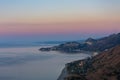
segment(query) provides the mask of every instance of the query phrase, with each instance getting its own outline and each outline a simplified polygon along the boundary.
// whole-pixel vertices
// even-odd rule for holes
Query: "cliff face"
[[[90,70],[87,71],[87,79],[90,80],[120,80],[120,46],[115,47],[113,48],[108,51],[102,53],[94,58],[92,63],[92,67],[88,69]]]
[[[115,47],[98,55],[92,58],[84,59],[86,60],[81,60],[73,62],[66,64],[66,66],[67,64],[66,69],[68,73],[66,76],[65,78],[64,76],[64,80],[120,80],[120,46],[116,46],[118,47]]]

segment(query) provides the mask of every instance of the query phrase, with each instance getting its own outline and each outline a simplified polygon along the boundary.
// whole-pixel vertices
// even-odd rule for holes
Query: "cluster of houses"
[[[85,80],[84,75],[85,76],[87,71],[89,67],[91,67],[92,62],[92,58],[90,57],[86,58],[86,59],[73,62],[66,64],[66,67],[68,75],[66,76],[64,80],[73,80],[71,79],[77,80],[81,80],[79,79],[84,78],[83,80]]]

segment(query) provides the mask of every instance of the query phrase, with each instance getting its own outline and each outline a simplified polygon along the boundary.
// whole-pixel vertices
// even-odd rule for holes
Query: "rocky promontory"
[[[120,45],[120,33],[116,34],[113,34],[109,36],[98,39],[89,38],[82,43],[76,42],[78,41],[68,42],[64,43],[57,46],[49,47],[45,48],[41,48],[38,50],[43,51],[54,51],[69,52],[74,52],[89,51],[98,51],[96,52],[100,51],[98,52],[107,51],[109,49],[118,45]]]

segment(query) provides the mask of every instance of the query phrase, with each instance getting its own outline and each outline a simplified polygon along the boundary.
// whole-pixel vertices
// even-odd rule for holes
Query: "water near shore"
[[[40,46],[35,47],[35,46],[33,47],[23,47],[13,48],[15,47],[9,48],[0,48],[0,80],[57,80],[57,79],[61,73],[61,72],[64,67],[66,63],[77,60],[82,59],[89,56],[90,55],[82,53],[78,54],[68,54],[57,52],[42,52],[38,51],[39,48],[44,46]]]

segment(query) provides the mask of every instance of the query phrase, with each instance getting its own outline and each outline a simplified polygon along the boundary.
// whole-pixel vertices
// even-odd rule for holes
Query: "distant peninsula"
[[[106,51],[111,48],[116,46],[120,44],[120,33],[116,34],[113,34],[106,37],[105,37],[98,39],[89,38],[83,42],[82,43],[75,41],[71,42],[67,42],[63,44],[61,44],[57,46],[49,47],[45,48],[41,48],[38,50],[43,51],[54,51],[69,52],[74,52],[89,51],[95,51],[99,52]]]

